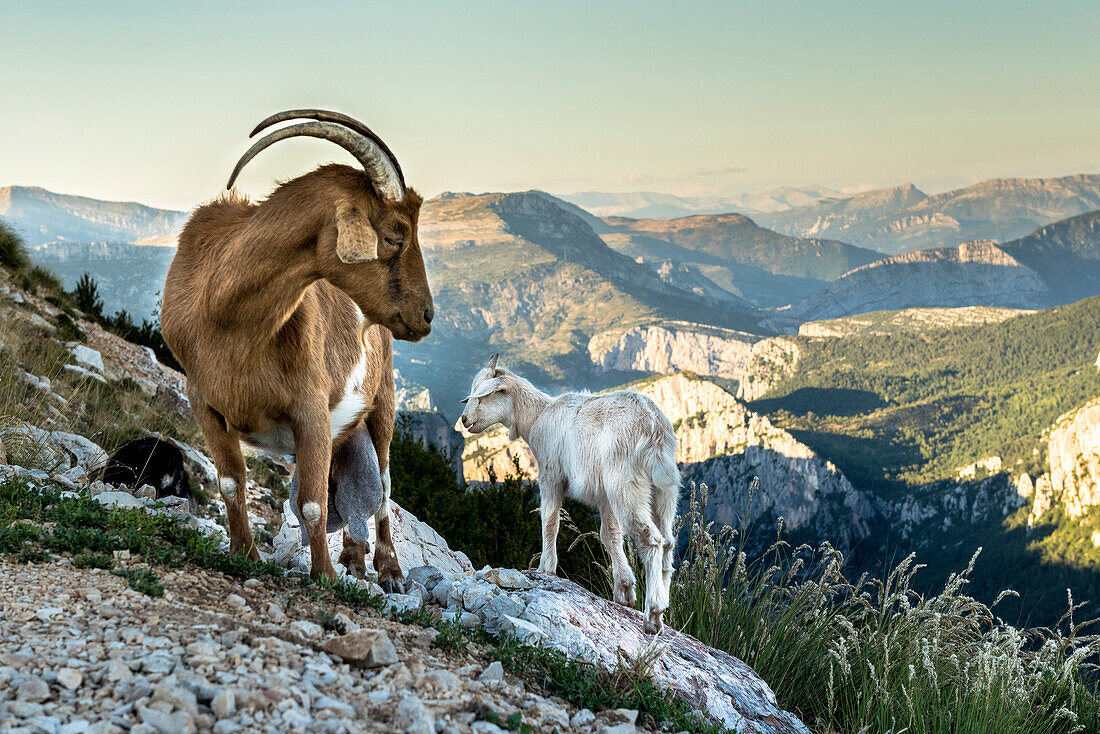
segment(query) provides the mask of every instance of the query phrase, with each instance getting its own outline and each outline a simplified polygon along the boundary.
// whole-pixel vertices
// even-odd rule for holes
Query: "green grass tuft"
[[[112,571],[112,574],[125,578],[131,588],[152,597],[158,597],[163,596],[164,588],[155,574],[149,568],[122,568]]]

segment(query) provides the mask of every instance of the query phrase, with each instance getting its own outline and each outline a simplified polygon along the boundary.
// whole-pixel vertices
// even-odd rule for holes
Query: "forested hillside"
[[[990,454],[998,454],[1012,471],[1035,470],[1043,458],[1032,453],[1040,434],[1059,416],[1100,393],[1100,374],[1094,366],[1100,347],[1100,297],[991,324],[888,334],[855,335],[844,338],[795,337],[802,355],[795,370],[752,406],[831,459],[858,485],[893,491],[955,475],[957,469]]]

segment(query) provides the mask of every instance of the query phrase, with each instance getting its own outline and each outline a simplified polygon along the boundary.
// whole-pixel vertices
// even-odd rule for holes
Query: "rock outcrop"
[[[419,520],[410,512],[391,501],[391,532],[401,568],[406,571],[412,568],[427,565],[435,566],[449,574],[460,575],[472,573],[474,569],[464,553],[450,549],[445,540],[432,528]],[[309,548],[301,546],[299,525],[295,515],[290,509],[289,500],[285,500],[282,510],[282,525],[274,540],[274,558],[281,564],[308,574],[310,567]],[[329,549],[333,559],[338,559],[343,545],[342,531],[328,534]],[[372,567],[373,557],[376,547],[373,524],[370,522],[371,534],[370,548],[366,558],[368,567]],[[339,567],[337,573],[346,574],[346,569]]]
[[[667,628],[655,640],[664,650],[652,668],[652,677],[658,688],[675,691],[728,728],[747,734],[778,734],[810,731],[796,717],[780,708],[771,689],[742,661],[705,645],[692,637]],[[519,594],[525,602],[523,617],[546,635],[546,644],[564,652],[571,658],[588,660],[611,670],[619,664],[621,654],[632,660],[644,654],[651,639],[641,631],[640,613],[595,596],[572,582],[555,577],[529,572],[528,576],[538,581],[536,588]],[[615,647],[608,645],[608,640],[614,640]]]
[[[1027,503],[1027,498],[1021,494],[1021,483],[1013,481],[1007,474],[997,474],[988,478],[972,481],[944,480],[917,487],[898,499],[880,501],[877,508],[890,523],[893,530],[900,538],[913,541],[918,548],[921,544],[921,531],[932,523],[935,530],[947,532],[955,528],[963,529],[997,523]]]
[[[1048,457],[1050,465],[1050,482],[1054,495],[1064,506],[1068,515],[1075,518],[1085,514],[1091,506],[1100,504],[1100,397],[1091,401],[1084,406],[1061,417],[1051,428],[1048,443]]]
[[[755,401],[761,398],[780,382],[794,372],[801,355],[797,342],[790,337],[775,337],[758,342],[753,345],[748,364],[738,385],[737,398],[747,402]]]
[[[452,463],[460,482],[464,480],[462,456],[465,441],[461,435],[439,412],[419,411],[399,411],[397,419],[407,434],[427,447],[433,447],[452,457]]]
[[[739,380],[747,364],[753,343],[761,340],[759,336],[739,331],[683,322],[666,322],[659,324],[634,327],[623,332],[611,331],[603,332],[592,337],[588,345],[589,355],[593,363],[603,370],[655,372],[665,374],[680,370],[688,370],[698,374]]]
[[[1020,494],[1030,499],[1031,507],[1028,518],[1029,527],[1035,525],[1045,513],[1057,505],[1062,507],[1070,518],[1078,518],[1086,514],[1092,506],[1100,505],[1100,398],[1095,398],[1080,408],[1063,414],[1044,434],[1047,440],[1047,456],[1051,470],[1034,479],[1024,474],[1016,481]]]

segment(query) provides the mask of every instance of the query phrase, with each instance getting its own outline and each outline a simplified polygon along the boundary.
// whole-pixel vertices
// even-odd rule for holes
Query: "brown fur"
[[[381,199],[365,173],[343,165],[328,165],[280,185],[264,202],[254,203],[232,194],[197,208],[185,226],[165,284],[161,316],[163,337],[187,373],[190,402],[221,477],[235,480],[238,492],[226,499],[232,551],[255,557],[245,500],[245,470],[239,439],[286,423],[293,433],[299,472],[299,509],[309,502],[319,503],[322,518],[310,528],[311,576],[336,577],[325,542],[328,476],[332,449],[366,421],[383,473],[387,471],[395,408],[391,336],[415,341],[428,334],[434,308],[416,233],[422,198],[410,188],[402,203]],[[342,398],[347,377],[359,360],[361,338],[367,345],[367,375],[361,387],[367,409],[334,440],[330,436],[329,413]],[[376,518],[377,544],[375,563],[382,579],[402,579],[388,530],[388,479],[382,505]],[[344,263],[336,251],[347,252],[347,243],[363,241],[376,235],[378,258],[367,262]],[[354,543],[344,551],[361,566],[363,549]],[[361,334],[355,306],[361,310],[368,325]]]

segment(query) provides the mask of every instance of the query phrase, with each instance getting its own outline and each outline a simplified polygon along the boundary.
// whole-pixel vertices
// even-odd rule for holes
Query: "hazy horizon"
[[[90,5],[50,2],[7,8],[0,59],[9,73],[2,91],[9,114],[0,119],[0,184],[36,186],[59,192],[184,210],[219,193],[254,124],[274,110],[311,105],[339,109],[364,120],[391,144],[414,186],[430,197],[444,191],[654,192],[685,196],[727,196],[814,185],[849,193],[910,183],[931,194],[991,178],[1044,177],[1100,172],[1100,92],[1093,69],[1100,68],[1100,13],[1084,0],[1062,0],[1046,6],[988,0],[965,3],[930,2],[916,7],[771,3],[668,5],[652,3],[334,3],[305,10],[297,3],[159,6],[114,1]],[[283,143],[251,163],[240,186],[254,196],[324,160],[349,160],[332,145],[312,140]]]

